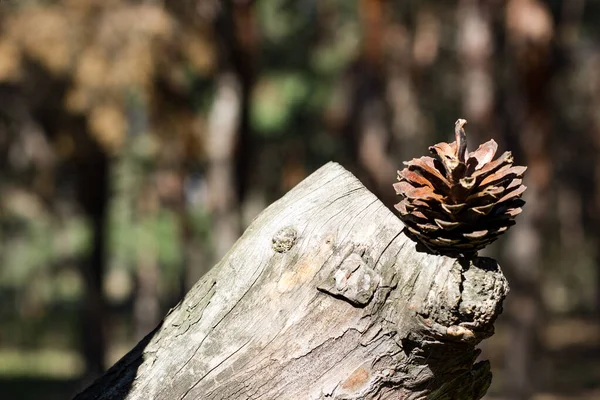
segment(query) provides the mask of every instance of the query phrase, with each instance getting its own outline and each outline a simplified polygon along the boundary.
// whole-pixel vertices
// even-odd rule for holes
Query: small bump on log
[[[295,244],[297,239],[297,232],[295,228],[289,226],[281,229],[276,233],[272,239],[272,249],[279,253],[285,253],[289,251]]]

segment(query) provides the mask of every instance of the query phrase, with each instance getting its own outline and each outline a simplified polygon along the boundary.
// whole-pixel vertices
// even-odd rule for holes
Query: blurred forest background
[[[0,398],[5,399],[66,399],[130,350],[230,247],[255,215],[328,160],[339,161],[391,208],[396,200],[391,184],[402,161],[426,154],[431,143],[453,140],[454,120],[466,117],[471,147],[492,138],[529,168],[525,177],[527,205],[515,228],[483,253],[499,259],[512,288],[495,336],[483,344],[483,357],[491,359],[495,377],[487,399],[600,399],[600,0],[402,0],[179,0],[0,0]]]

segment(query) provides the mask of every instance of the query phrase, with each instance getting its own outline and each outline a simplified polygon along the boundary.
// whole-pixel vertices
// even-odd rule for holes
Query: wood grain
[[[475,345],[491,334],[509,286],[494,260],[483,258],[463,260],[428,253],[405,235],[401,221],[351,174],[336,163],[328,163],[260,214],[222,260],[209,271],[164,319],[161,325],[95,383],[75,399],[185,399],[480,399],[492,380],[487,361],[474,364],[478,352]]]

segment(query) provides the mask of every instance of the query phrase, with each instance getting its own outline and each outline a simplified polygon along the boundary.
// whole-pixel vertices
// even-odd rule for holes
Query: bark
[[[196,284],[178,306],[171,310],[159,326],[101,378],[75,399],[400,399],[481,399],[491,382],[489,362],[474,363],[479,353],[475,346],[493,333],[493,325],[508,289],[507,283],[495,261],[488,258],[458,259],[426,253],[403,233],[403,224],[351,174],[338,165],[330,163],[313,174],[258,216],[225,257]]]

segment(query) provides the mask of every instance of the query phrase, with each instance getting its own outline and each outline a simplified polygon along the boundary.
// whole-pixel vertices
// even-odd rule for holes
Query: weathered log
[[[224,258],[201,279],[153,332],[75,399],[186,399],[481,399],[492,380],[488,362],[475,362],[479,352],[474,346],[493,333],[493,325],[509,288],[496,262],[488,258],[458,259],[428,253],[405,235],[401,221],[351,174],[337,164],[330,162],[260,214]]]

